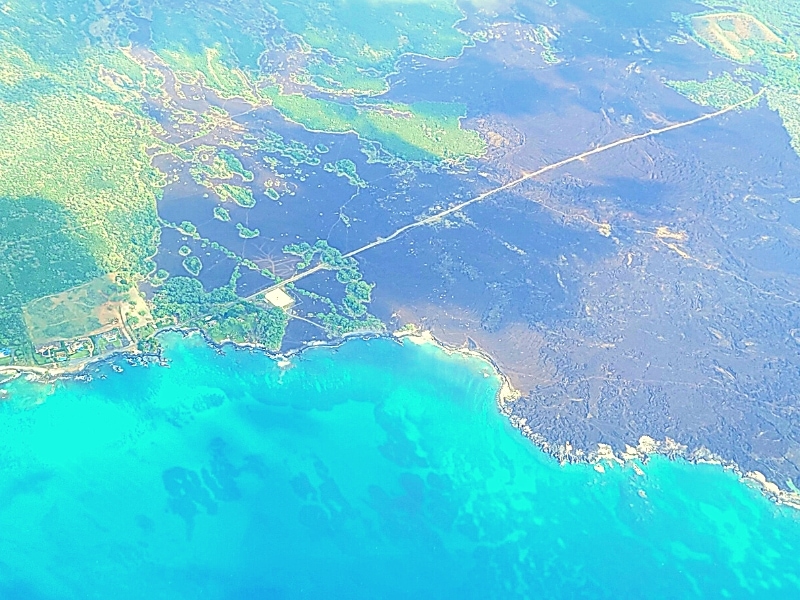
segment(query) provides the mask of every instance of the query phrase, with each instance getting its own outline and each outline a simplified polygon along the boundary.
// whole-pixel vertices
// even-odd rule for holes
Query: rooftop
[[[290,308],[294,304],[295,300],[281,288],[277,288],[268,292],[264,296],[265,300],[272,305],[279,308],[286,309]]]

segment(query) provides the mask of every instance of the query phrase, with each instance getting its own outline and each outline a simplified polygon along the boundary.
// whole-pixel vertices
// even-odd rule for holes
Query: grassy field
[[[94,335],[118,326],[141,327],[153,321],[146,303],[135,287],[114,274],[109,274],[94,279],[83,285],[55,294],[35,299],[24,305],[23,311],[30,339],[37,346],[58,340],[67,340]]]

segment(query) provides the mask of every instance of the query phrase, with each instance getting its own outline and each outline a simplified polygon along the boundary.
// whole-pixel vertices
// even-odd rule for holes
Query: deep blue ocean
[[[229,349],[220,355],[197,337],[164,337],[171,366],[129,367],[119,374],[105,365],[91,382],[64,381],[48,386],[18,380],[7,386],[10,398],[0,405],[0,599],[130,598],[213,599],[308,598],[800,598],[800,512],[776,506],[722,468],[656,458],[642,466],[645,476],[617,466],[601,474],[588,465],[559,465],[511,428],[494,403],[499,383],[490,366],[479,359],[447,354],[435,346],[383,339],[350,341],[338,348],[314,348],[281,365],[261,353]]]

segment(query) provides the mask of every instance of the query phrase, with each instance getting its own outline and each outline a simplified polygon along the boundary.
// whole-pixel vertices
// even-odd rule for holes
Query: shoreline
[[[452,346],[440,341],[430,331],[414,329],[390,334],[397,340],[407,339],[418,344],[433,344],[449,355],[456,354],[478,358],[489,364],[501,383],[495,398],[499,412],[508,419],[509,423],[538,448],[561,463],[580,463],[591,465],[600,473],[605,473],[605,466],[617,465],[632,468],[637,475],[644,476],[644,472],[636,462],[646,465],[652,456],[661,456],[671,460],[681,459],[693,464],[708,464],[721,466],[723,470],[733,472],[742,484],[757,488],[768,500],[800,511],[800,493],[782,489],[775,483],[768,480],[764,474],[758,471],[744,471],[739,465],[716,454],[702,446],[691,451],[684,445],[668,437],[661,442],[647,435],[640,435],[636,446],[626,445],[625,450],[616,452],[610,444],[597,443],[597,449],[588,451],[574,447],[568,442],[562,445],[551,444],[546,438],[527,425],[526,419],[512,415],[509,405],[523,396],[514,386],[489,354],[479,349]]]
[[[693,464],[712,464],[734,473],[742,483],[758,489],[764,497],[777,504],[800,510],[800,493],[782,489],[759,471],[745,471],[734,461],[728,460],[702,446],[690,451],[687,446],[668,437],[661,441],[644,434],[639,437],[636,446],[626,445],[624,450],[616,452],[610,444],[598,443],[595,451],[576,448],[569,443],[554,445],[527,424],[527,419],[513,415],[510,405],[522,397],[521,392],[515,388],[491,355],[482,350],[450,345],[437,339],[430,331],[411,326],[394,332],[376,333],[365,332],[348,334],[337,340],[308,342],[287,352],[272,352],[257,344],[228,341],[214,342],[199,329],[193,328],[168,327],[158,332],[157,336],[175,332],[185,337],[200,336],[208,346],[220,353],[227,345],[235,349],[261,353],[274,360],[281,369],[291,366],[291,359],[313,348],[336,348],[353,339],[386,339],[401,343],[405,340],[418,345],[432,345],[447,354],[479,359],[490,366],[500,385],[495,395],[495,401],[498,411],[510,424],[539,449],[562,464],[570,463],[591,465],[599,473],[604,473],[607,466],[631,467],[638,476],[646,475],[637,462],[646,465],[652,456],[661,456],[670,460],[681,459]],[[91,358],[65,367],[9,366],[0,369],[0,389],[11,381],[23,376],[33,383],[52,383],[60,379],[92,377],[85,370],[121,359],[145,361],[150,357],[161,366],[169,366],[161,354],[148,354],[130,348],[116,351],[104,356]],[[0,403],[8,398],[0,392]]]

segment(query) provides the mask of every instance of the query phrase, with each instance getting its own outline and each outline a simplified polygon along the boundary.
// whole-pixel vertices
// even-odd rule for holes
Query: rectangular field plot
[[[93,279],[83,285],[29,302],[22,308],[29,338],[37,349],[57,342],[77,340],[116,329],[125,341],[129,342],[132,336],[129,332],[135,328],[140,328],[152,322],[152,317],[146,304],[136,289],[115,273]]]

